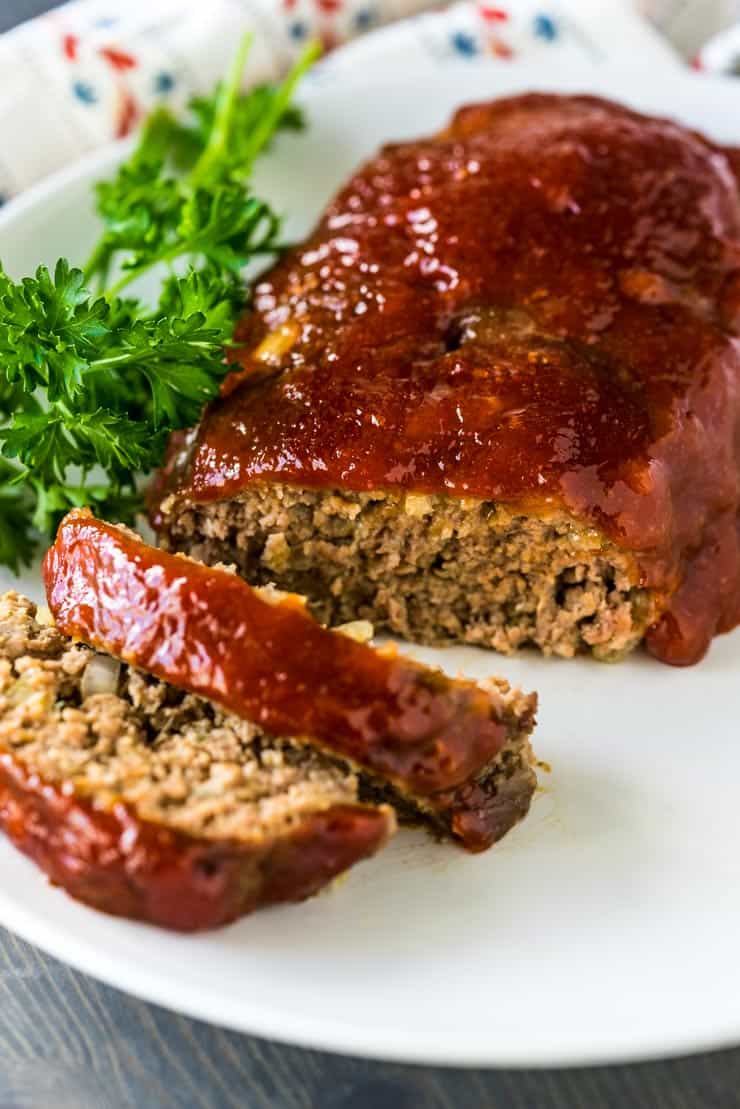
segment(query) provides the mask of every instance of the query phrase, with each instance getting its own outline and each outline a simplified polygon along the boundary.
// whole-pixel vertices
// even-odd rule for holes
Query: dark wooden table
[[[136,1000],[72,970],[0,929],[0,1109],[222,1109],[543,1109],[729,1109],[740,1106],[740,1050],[638,1066],[562,1071],[471,1071],[378,1064],[276,1045],[194,1022]],[[0,31],[55,5],[46,0],[0,0]]]

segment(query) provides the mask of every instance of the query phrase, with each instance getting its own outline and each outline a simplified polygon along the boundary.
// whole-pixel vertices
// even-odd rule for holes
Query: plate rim
[[[672,1059],[737,1047],[740,1036],[740,1015],[731,1028],[721,1021],[716,1030],[699,1037],[692,1033],[664,1038],[657,1034],[626,1052],[564,1050],[538,1054],[534,1060],[526,1050],[489,1055],[437,1046],[432,1053],[425,1045],[398,1040],[398,1028],[390,1024],[388,1032],[356,1028],[341,1019],[334,1021],[296,1018],[286,1009],[273,1009],[260,1003],[251,1014],[248,1001],[240,1003],[239,1011],[228,1005],[225,1013],[218,1008],[224,1003],[211,992],[200,994],[200,1003],[184,990],[181,997],[163,977],[155,979],[127,963],[119,974],[115,961],[106,957],[97,960],[94,942],[72,940],[57,944],[53,934],[53,923],[16,904],[0,889],[0,924],[61,962],[108,985],[148,1003],[212,1025],[281,1044],[364,1059],[419,1066],[437,1066],[446,1068],[540,1070],[639,1064],[662,1059]],[[153,926],[120,918],[121,923],[147,931]],[[75,902],[81,911],[95,913],[99,911]],[[35,866],[24,855],[21,860],[30,868]],[[62,890],[55,890],[61,897],[70,897]],[[291,908],[300,911],[300,903]]]

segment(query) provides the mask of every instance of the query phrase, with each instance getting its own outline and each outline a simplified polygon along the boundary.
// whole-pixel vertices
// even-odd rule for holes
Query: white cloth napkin
[[[180,109],[193,92],[209,89],[224,71],[240,34],[251,28],[256,39],[246,78],[251,83],[280,76],[309,39],[318,38],[330,49],[374,27],[438,6],[435,0],[208,0],[75,0],[0,37],[0,202],[87,152],[129,132],[154,104],[164,102]],[[414,24],[414,34],[422,26],[431,50],[484,53],[502,64],[538,52],[559,52],[562,65],[577,57],[597,63],[622,60],[656,67],[673,63],[675,48],[692,57],[711,34],[740,18],[739,0],[482,0],[458,6],[454,34],[448,20],[428,18]],[[700,51],[699,66],[732,69],[733,45]]]
[[[724,53],[720,56],[716,51],[706,54],[708,43],[719,33],[740,22],[740,0],[638,0],[641,10],[684,56],[699,64],[699,68],[709,68],[722,72],[732,72]]]

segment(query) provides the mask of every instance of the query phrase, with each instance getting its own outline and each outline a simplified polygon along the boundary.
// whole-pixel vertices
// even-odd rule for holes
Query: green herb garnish
[[[53,274],[41,266],[33,277],[14,283],[0,267],[0,562],[16,570],[32,558],[40,535],[52,535],[62,515],[72,507],[90,504],[100,513],[128,523],[142,507],[135,477],[160,465],[169,432],[192,425],[229,370],[222,353],[247,296],[242,270],[251,261],[280,251],[280,219],[267,202],[253,195],[248,183],[255,161],[279,129],[301,127],[301,115],[290,103],[296,85],[319,51],[310,46],[282,84],[240,93],[241,79],[251,42],[248,35],[240,46],[228,77],[210,98],[194,98],[185,123],[161,108],[148,119],[135,150],[112,179],[95,187],[103,232],[83,270],[72,268],[65,258],[58,261]],[[154,268],[166,267],[155,307],[128,293],[128,286]]]

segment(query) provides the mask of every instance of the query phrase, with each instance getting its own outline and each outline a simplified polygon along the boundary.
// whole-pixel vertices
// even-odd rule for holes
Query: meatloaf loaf
[[[35,606],[13,592],[0,597],[0,826],[17,846],[37,862],[55,884],[97,909],[184,931],[215,927],[265,904],[306,898],[354,863],[376,852],[394,829],[392,810],[359,803],[357,777],[348,767],[290,739],[280,739],[213,704],[73,642],[37,618]]]
[[[329,206],[313,234],[260,280],[233,344],[234,375],[193,434],[173,444],[169,465],[152,498],[162,544],[206,560],[233,562],[247,579],[305,593],[316,615],[335,622],[359,617],[423,642],[465,641],[508,651],[527,643],[566,657],[585,649],[603,658],[617,658],[643,640],[654,656],[677,665],[698,661],[713,636],[740,621],[739,471],[740,435],[740,201],[737,155],[682,127],[600,99],[533,94],[462,109],[446,130],[428,139],[386,147],[351,179]]]
[[[317,624],[298,597],[260,594],[234,573],[151,548],[130,531],[97,521],[87,512],[73,512],[63,522],[43,565],[49,606],[58,629],[259,726],[272,736],[293,736],[362,773],[361,796],[389,799],[401,813],[419,816],[472,851],[487,848],[527,812],[535,783],[528,740],[537,699],[494,680],[482,683],[454,679],[398,655],[394,647],[378,649]]]

